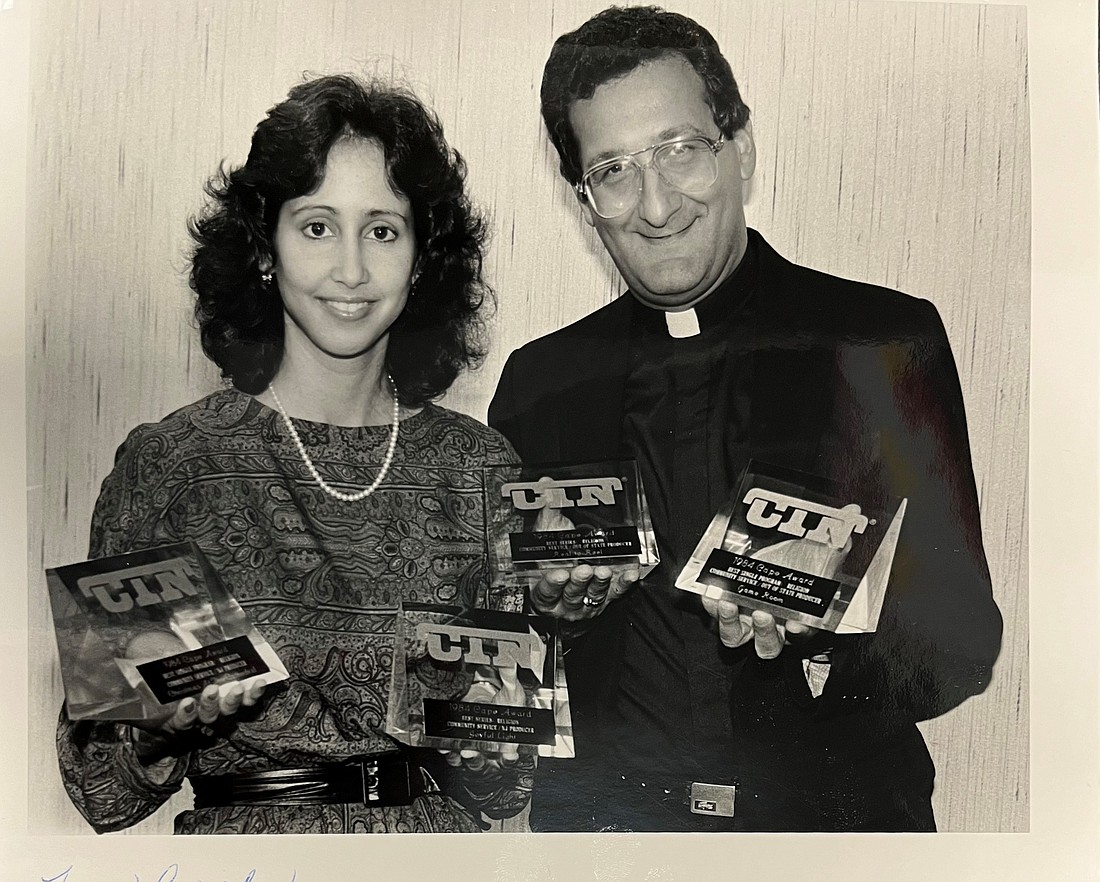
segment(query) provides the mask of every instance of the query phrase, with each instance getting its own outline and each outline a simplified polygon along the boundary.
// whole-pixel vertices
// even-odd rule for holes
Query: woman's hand
[[[457,782],[467,792],[478,809],[493,818],[511,817],[521,811],[529,800],[533,784],[534,756],[522,756],[516,744],[501,743],[499,752],[482,751],[474,749],[452,750],[441,750],[448,764],[457,771]],[[479,672],[463,700],[505,706],[525,707],[528,703],[526,691],[519,681],[517,666],[495,668],[496,677],[489,679]],[[499,686],[495,681],[499,677]]]
[[[241,708],[253,707],[264,694],[266,683],[261,676],[243,682],[237,681],[219,685],[209,684],[198,697],[190,697],[180,700],[171,714],[160,721],[136,721],[131,723],[132,739],[136,754],[142,763],[149,764],[185,751],[198,737],[214,735],[212,727],[222,723],[230,723]]]

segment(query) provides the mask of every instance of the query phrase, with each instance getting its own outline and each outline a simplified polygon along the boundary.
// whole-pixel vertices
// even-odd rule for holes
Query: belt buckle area
[[[360,770],[361,779],[362,802],[368,806],[407,805],[412,802],[412,791],[410,783],[410,770],[408,761],[402,754],[392,757],[375,757],[359,759],[354,766]]]
[[[692,782],[690,790],[690,809],[691,813],[722,817],[734,817],[736,785],[723,785],[698,782]]]

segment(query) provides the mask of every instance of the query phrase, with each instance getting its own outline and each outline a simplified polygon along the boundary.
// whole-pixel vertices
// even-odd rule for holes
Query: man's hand
[[[239,682],[208,685],[197,698],[189,697],[179,701],[171,715],[160,721],[138,721],[131,723],[132,739],[138,758],[144,763],[151,763],[171,755],[196,734],[207,734],[210,730],[205,728],[222,720],[228,721],[244,707],[253,707],[264,694],[266,683],[260,676],[245,683]]]
[[[591,566],[584,563],[569,569],[551,569],[543,572],[538,582],[531,588],[530,595],[532,606],[540,614],[573,622],[590,619],[600,614],[606,607],[607,603],[617,599],[630,590],[639,579],[639,567],[635,564],[616,566]]]
[[[616,600],[632,588],[641,575],[637,564],[591,566],[587,564],[580,564],[571,568],[550,568],[542,571],[539,581],[529,590],[532,607],[540,614],[572,622],[588,620],[600,614],[609,602]],[[558,511],[544,508],[539,513],[534,526],[535,531],[560,531],[574,528],[572,522]]]
[[[761,610],[755,610],[750,614],[741,612],[740,607],[731,601],[713,599],[703,595],[702,600],[704,608],[710,616],[717,619],[720,639],[725,647],[736,648],[753,639],[756,654],[763,659],[777,658],[786,644],[804,641],[819,630],[797,622],[784,622]]]
[[[785,645],[804,642],[820,630],[795,622],[776,620],[771,614],[758,610],[743,614],[735,602],[702,597],[702,602],[707,613],[718,621],[720,639],[725,646],[735,649],[753,638],[757,655],[764,660],[778,657]],[[844,547],[839,549],[805,539],[785,540],[756,551],[750,556],[754,559],[833,579],[853,546],[850,537]]]

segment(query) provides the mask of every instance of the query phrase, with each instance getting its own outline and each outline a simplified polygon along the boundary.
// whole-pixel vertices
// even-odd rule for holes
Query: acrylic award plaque
[[[489,527],[491,564],[497,578],[532,581],[546,568],[567,568],[583,563],[594,565],[638,564],[642,578],[658,564],[659,558],[648,507],[635,460],[624,460],[572,465],[507,465],[486,468],[485,503]]]
[[[521,753],[555,757],[574,757],[573,737],[564,667],[556,620],[524,614],[430,604],[405,603],[397,615],[394,655],[385,732],[411,746],[456,750],[469,749],[498,753],[506,748]]]
[[[868,633],[876,629],[905,512],[906,500],[890,500],[885,510],[841,495],[833,483],[816,476],[751,461],[728,502],[714,518],[676,581],[676,587],[712,598],[730,600],[743,608],[764,610],[780,619],[840,633]]]
[[[200,693],[207,685],[263,678],[265,684],[287,679],[288,673],[276,654],[228,592],[195,544],[187,542],[46,569],[68,716],[74,720],[142,720],[164,718],[177,700]]]

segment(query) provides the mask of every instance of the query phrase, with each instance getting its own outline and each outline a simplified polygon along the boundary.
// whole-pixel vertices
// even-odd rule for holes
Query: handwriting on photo
[[[180,875],[180,868],[178,864],[171,864],[161,872],[159,876],[148,876],[143,877],[136,873],[132,874],[134,882],[142,882],[142,878],[151,879],[155,882],[188,882],[187,878]],[[57,875],[41,877],[41,882],[80,882],[79,872],[74,873],[74,865],[71,865]],[[256,875],[256,869],[251,869],[244,878],[242,882],[265,882]],[[193,882],[231,882],[231,880],[205,880],[196,878]],[[288,882],[296,882],[296,871],[292,871]]]

